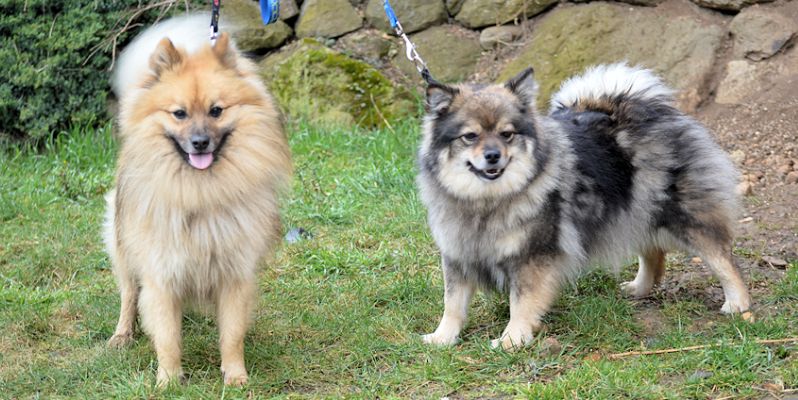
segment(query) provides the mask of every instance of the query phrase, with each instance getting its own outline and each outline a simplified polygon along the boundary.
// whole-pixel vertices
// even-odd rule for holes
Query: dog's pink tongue
[[[208,168],[212,164],[213,160],[213,153],[202,153],[200,154],[189,154],[189,162],[194,168],[202,170]]]

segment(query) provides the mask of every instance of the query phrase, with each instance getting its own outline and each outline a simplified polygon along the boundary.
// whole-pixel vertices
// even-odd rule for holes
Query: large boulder
[[[224,3],[224,16],[233,22],[230,26],[232,35],[239,49],[246,52],[262,52],[281,46],[293,33],[292,28],[281,20],[269,25],[264,25],[261,18],[258,3],[248,0],[229,0]]]
[[[771,57],[785,48],[798,31],[798,3],[789,3],[785,6],[778,8],[766,8],[755,6],[745,9],[735,16],[730,25],[730,30],[734,37],[734,56],[738,58],[746,58],[757,61]]]
[[[535,15],[545,10],[551,6],[557,3],[557,0],[464,0],[461,5],[455,17],[457,21],[470,28],[479,28],[491,25],[500,25],[518,19],[524,19]]]
[[[532,66],[540,85],[539,106],[544,109],[552,93],[566,78],[582,72],[591,65],[624,61],[650,68],[665,78],[666,82],[678,90],[677,99],[684,110],[691,111],[706,98],[713,65],[725,34],[722,20],[709,17],[689,4],[678,0],[672,0],[653,8],[635,8],[607,3],[593,3],[561,8],[546,15],[535,28],[530,41],[499,75],[500,80],[508,79],[527,67]]]
[[[372,66],[334,51],[311,39],[304,39],[287,46],[279,52],[266,57],[259,65],[261,76],[270,88],[287,114],[295,118],[307,118],[335,124],[355,124],[366,127],[383,126],[387,122],[411,116],[416,109],[412,94],[402,86],[396,86]]]
[[[397,17],[401,23],[405,33],[413,33],[444,22],[447,20],[447,13],[444,4],[442,0],[405,0],[391,3]],[[365,13],[368,21],[373,26],[386,32],[393,32],[383,7],[383,0],[369,0]]]
[[[300,16],[295,28],[297,36],[302,37],[314,37],[335,38],[358,29],[362,26],[363,22],[361,17],[348,0],[305,0],[302,5]]]
[[[464,80],[473,74],[478,60],[481,54],[478,35],[474,32],[455,25],[440,25],[410,36],[411,40],[415,43],[417,50],[427,64],[434,77],[443,82],[455,82]],[[416,77],[418,73],[414,64],[407,60],[403,47],[394,58],[394,63],[408,76]]]

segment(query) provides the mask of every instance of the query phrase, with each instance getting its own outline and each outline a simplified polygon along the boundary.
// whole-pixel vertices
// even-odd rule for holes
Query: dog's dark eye
[[[181,120],[185,119],[187,116],[187,114],[185,110],[180,109],[178,110],[172,112],[172,113],[176,119]]]
[[[211,108],[209,112],[209,115],[214,118],[218,118],[221,114],[223,110],[222,108],[218,106],[215,106]]]
[[[511,141],[513,138],[515,134],[515,132],[511,131],[505,131],[500,133],[500,135],[507,141]]]
[[[467,143],[472,143],[477,140],[479,135],[475,133],[471,132],[470,132],[461,136],[462,140]]]

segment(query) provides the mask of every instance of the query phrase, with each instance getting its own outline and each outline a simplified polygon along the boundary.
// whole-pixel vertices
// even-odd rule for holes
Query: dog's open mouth
[[[201,153],[190,153],[185,151],[180,144],[178,139],[171,134],[167,135],[173,142],[177,152],[184,160],[188,164],[192,167],[199,170],[204,170],[208,168],[218,159],[218,155],[225,144],[230,133],[231,132],[226,132],[222,137],[218,144],[213,151]]]
[[[487,169],[483,170],[477,169],[474,165],[469,162],[467,162],[470,171],[479,177],[489,180],[495,180],[499,178],[504,172],[506,168],[498,169]]]

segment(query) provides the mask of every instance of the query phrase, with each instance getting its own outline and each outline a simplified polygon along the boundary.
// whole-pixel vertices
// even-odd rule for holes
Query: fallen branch
[[[672,353],[696,350],[718,346],[719,344],[711,344],[707,345],[700,345],[676,348],[646,351],[633,351],[621,353],[611,354],[607,357],[612,360],[633,356],[644,355],[655,355]],[[798,342],[798,337],[793,338],[760,340],[755,340],[755,343],[760,344],[767,345]]]

